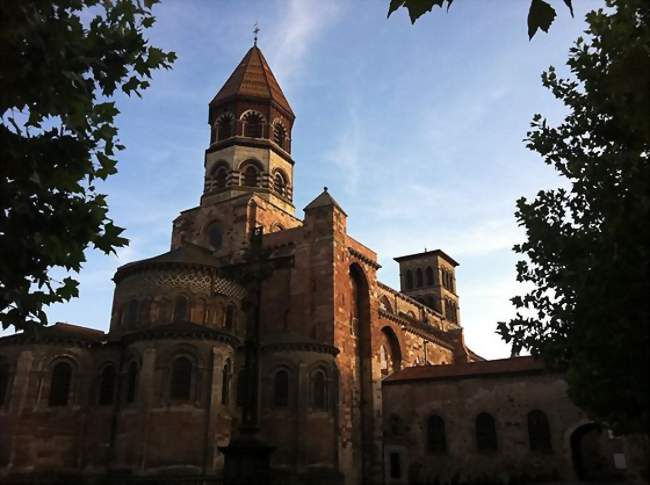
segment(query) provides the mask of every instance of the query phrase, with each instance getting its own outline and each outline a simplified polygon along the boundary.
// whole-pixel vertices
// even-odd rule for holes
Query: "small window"
[[[289,373],[285,370],[280,370],[276,372],[274,379],[274,391],[273,395],[274,397],[273,401],[274,407],[279,408],[284,407],[288,407],[289,403]]]
[[[228,171],[225,167],[221,166],[216,169],[213,175],[215,182],[216,188],[221,189],[226,188],[227,182]]]
[[[137,392],[138,370],[138,366],[136,362],[131,362],[127,370],[126,389],[125,399],[127,404],[135,403],[136,399]]]
[[[551,443],[549,422],[545,413],[539,410],[533,410],[528,415],[528,424],[529,442],[531,451],[546,452],[551,452]]]
[[[230,398],[230,389],[232,372],[231,368],[231,364],[230,360],[226,360],[222,373],[222,381],[221,404],[225,405],[229,404]]]
[[[71,387],[72,373],[72,366],[66,362],[59,362],[54,367],[52,371],[51,378],[49,398],[48,402],[49,406],[65,406],[68,404]]]
[[[254,138],[262,138],[262,129],[263,121],[261,116],[257,113],[253,112],[249,112],[244,118],[244,136]]]
[[[275,190],[279,195],[284,196],[286,195],[286,183],[284,178],[282,174],[278,172],[277,172],[274,177],[274,184]]]
[[[9,389],[9,365],[4,362],[0,362],[0,406],[2,406],[6,403],[8,399]]]
[[[174,312],[174,321],[179,322],[183,322],[188,321],[188,300],[183,296],[179,296],[175,299]]]
[[[327,385],[325,374],[322,370],[318,370],[314,372],[312,379],[312,408],[319,410],[327,410],[328,406],[327,403],[328,400]]]
[[[439,416],[433,415],[428,418],[427,425],[427,442],[429,451],[433,453],[446,453],[446,444],[445,421]]]
[[[126,318],[126,324],[130,329],[136,325],[138,314],[138,300],[130,300],[127,307]]]
[[[427,285],[432,286],[433,286],[435,282],[433,269],[431,267],[427,267],[426,270],[426,281]]]
[[[494,419],[489,413],[481,413],[476,418],[476,439],[477,449],[480,451],[495,451],[497,448],[497,439]]]
[[[187,401],[191,399],[192,379],[192,374],[193,366],[191,361],[186,357],[178,357],[172,361],[170,388],[170,399],[174,401]]]
[[[235,314],[235,307],[233,304],[229,304],[226,309],[224,320],[224,328],[231,330],[234,326]]]
[[[213,250],[218,250],[222,247],[223,241],[223,237],[221,227],[217,224],[212,224],[208,230],[208,241],[210,245]]]
[[[258,170],[254,165],[249,165],[244,171],[244,185],[250,187],[258,187]]]
[[[220,118],[217,124],[217,136],[219,141],[229,138],[233,135],[233,116],[225,115]]]
[[[148,323],[150,320],[150,314],[151,302],[148,298],[147,300],[140,301],[138,308],[138,321],[141,323]]]
[[[389,472],[392,479],[399,479],[402,477],[402,473],[401,458],[399,452],[390,452],[389,457],[390,468]]]
[[[273,135],[273,139],[277,145],[278,144],[282,148],[286,137],[286,131],[281,123],[276,123],[274,126]]]
[[[407,270],[405,274],[405,289],[409,290],[413,288],[413,275],[411,271],[412,270]]]
[[[423,280],[423,274],[421,269],[419,267],[416,271],[416,287],[420,288],[421,287],[424,285]]]
[[[100,380],[98,401],[99,405],[110,405],[114,403],[116,371],[113,365],[106,365],[101,372]]]
[[[158,318],[159,322],[164,323],[169,323],[171,320],[171,303],[168,299],[164,298],[159,302],[158,308],[159,312],[158,313]]]

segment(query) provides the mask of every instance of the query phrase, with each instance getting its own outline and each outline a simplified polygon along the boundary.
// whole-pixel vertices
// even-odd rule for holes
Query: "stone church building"
[[[238,483],[227,473],[251,473],[244,467],[226,472],[234,443],[245,438],[268,451],[269,473],[250,483],[351,485],[530,480],[563,480],[633,476],[632,461],[627,445],[593,423],[567,399],[564,381],[528,357],[487,362],[465,346],[455,276],[456,261],[441,249],[394,258],[400,268],[401,288],[397,291],[378,280],[378,254],[346,232],[347,214],[326,188],[307,205],[301,219],[294,208],[294,161],[291,152],[295,115],[259,48],[253,45],[209,104],[210,141],[206,150],[204,187],[198,206],[185,210],[173,222],[169,252],[121,266],[114,275],[115,289],[108,333],[65,323],[0,338],[0,483],[40,478],[41,483],[140,483]]]

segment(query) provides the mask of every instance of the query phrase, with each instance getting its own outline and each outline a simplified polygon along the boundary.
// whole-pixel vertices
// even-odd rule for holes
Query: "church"
[[[401,288],[392,288],[378,280],[378,254],[346,232],[348,215],[326,187],[305,208],[301,219],[292,201],[296,185],[291,147],[295,115],[259,47],[253,45],[208,105],[210,135],[204,161],[204,187],[197,206],[184,211],[173,221],[169,252],[121,266],[114,275],[115,290],[108,332],[65,323],[0,338],[0,482],[9,483],[113,483],[253,483],[333,485],[471,483],[634,477],[634,457],[626,441],[613,437],[568,401],[564,379],[528,356],[487,362],[466,346],[454,271],[459,263],[443,249],[398,256]],[[250,447],[258,447],[254,460],[243,456]]]

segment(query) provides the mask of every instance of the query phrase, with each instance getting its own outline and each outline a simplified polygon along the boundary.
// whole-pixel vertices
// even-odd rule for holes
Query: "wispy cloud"
[[[323,29],[335,19],[340,9],[339,2],[331,0],[326,1],[316,0],[290,0],[283,11],[283,20],[274,30],[269,40],[270,50],[273,54],[273,71],[282,82],[283,88],[287,88],[291,83],[301,72],[307,54]]]
[[[355,193],[359,185],[361,170],[360,163],[364,144],[361,126],[357,110],[351,107],[348,112],[348,118],[346,122],[341,125],[345,128],[338,133],[334,145],[325,153],[323,158],[328,162],[333,164],[342,178],[341,182],[346,192],[349,194]]]

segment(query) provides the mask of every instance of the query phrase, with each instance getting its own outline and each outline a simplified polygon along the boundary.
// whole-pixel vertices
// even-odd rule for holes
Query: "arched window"
[[[193,363],[186,357],[178,357],[173,360],[171,368],[170,391],[169,395],[171,401],[187,401],[191,399],[192,377]]]
[[[420,288],[421,287],[424,285],[423,280],[423,274],[421,269],[419,268],[417,268],[416,273],[416,287]]]
[[[8,401],[9,387],[9,366],[7,362],[0,361],[0,407],[4,405]]]
[[[148,323],[150,320],[150,312],[151,302],[148,298],[147,300],[140,301],[138,308],[138,321],[142,323]]]
[[[133,361],[129,365],[127,370],[126,383],[126,390],[125,397],[126,403],[130,404],[135,402],[137,395],[138,367],[137,362]]]
[[[409,290],[413,288],[413,275],[411,271],[412,270],[407,270],[405,274],[405,289]]]
[[[274,178],[274,186],[275,190],[279,195],[284,196],[286,195],[286,183],[284,177],[280,172],[276,172]]]
[[[550,452],[552,448],[551,445],[550,429],[548,419],[544,412],[537,410],[533,410],[528,415],[528,425],[529,443],[531,451]]]
[[[218,250],[222,247],[223,241],[223,234],[220,225],[215,223],[215,224],[210,225],[207,231],[207,236],[208,242],[213,250]]]
[[[232,329],[234,327],[235,313],[235,307],[233,304],[229,304],[226,309],[226,310],[224,318],[224,328],[228,329]]]
[[[275,123],[273,128],[273,139],[278,146],[283,147],[286,136],[286,131],[284,127],[281,123]]]
[[[158,318],[159,322],[164,323],[169,323],[171,320],[171,303],[168,299],[164,298],[158,303]]]
[[[248,112],[244,118],[244,136],[254,138],[262,138],[262,132],[263,120],[260,114],[255,112]]]
[[[175,300],[174,309],[174,321],[179,322],[184,322],[188,320],[188,300],[183,296],[177,296]]]
[[[134,327],[136,323],[138,315],[138,300],[130,300],[127,306],[126,319],[126,325],[130,328]]]
[[[72,366],[66,362],[58,362],[52,370],[48,406],[65,406],[68,404],[71,387],[72,375]]]
[[[230,389],[232,373],[230,359],[226,360],[226,361],[222,371],[222,381],[221,404],[225,405],[229,404],[230,398]]]
[[[98,402],[99,405],[110,405],[114,403],[116,371],[113,365],[109,364],[104,367],[101,373],[100,380]]]
[[[425,272],[426,274],[426,284],[432,286],[433,286],[435,282],[433,269],[431,267],[427,267]]]
[[[393,313],[392,306],[390,303],[389,299],[384,295],[380,300],[381,309],[386,312],[391,313]]]
[[[233,126],[234,118],[230,115],[223,115],[217,123],[217,137],[219,141],[229,138],[233,135]]]
[[[248,165],[244,171],[244,185],[250,187],[258,187],[258,169],[252,165]]]
[[[475,428],[476,434],[476,443],[478,451],[493,451],[497,449],[497,438],[494,418],[489,413],[480,413],[476,418]]]
[[[319,369],[312,374],[312,408],[319,410],[327,410],[328,406],[328,400],[327,383],[325,373]]]
[[[273,384],[273,404],[275,408],[287,407],[289,404],[289,375],[287,370],[280,370],[275,373]]]
[[[437,415],[431,415],[427,421],[427,442],[429,451],[433,453],[445,453],[447,448],[446,442],[445,423],[441,417]]]
[[[224,166],[220,166],[215,169],[213,173],[213,177],[215,180],[215,184],[217,189],[221,189],[226,188],[227,184],[228,169]]]

